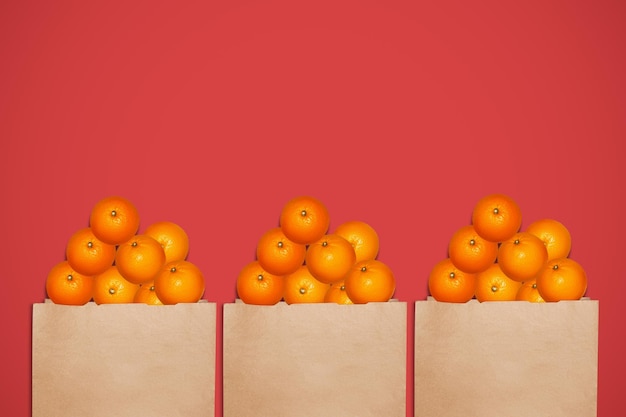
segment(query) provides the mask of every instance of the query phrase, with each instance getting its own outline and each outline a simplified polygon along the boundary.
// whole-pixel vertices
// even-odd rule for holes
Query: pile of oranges
[[[480,302],[489,301],[507,301],[554,302],[562,300],[576,300],[583,297],[587,288],[587,277],[584,269],[579,263],[569,257],[572,241],[570,232],[561,222],[550,218],[537,220],[521,231],[522,215],[519,205],[509,196],[501,194],[490,194],[480,199],[473,208],[471,224],[460,227],[451,237],[448,247],[448,257],[437,263],[430,272],[428,283],[430,295],[437,301],[463,303],[475,298]]]
[[[204,294],[205,287],[203,274],[197,266],[186,259],[189,251],[189,238],[182,226],[170,221],[160,221],[151,224],[139,235],[140,217],[136,206],[127,199],[119,196],[109,196],[97,202],[90,212],[89,225],[74,232],[66,243],[66,258],[51,268],[46,280],[46,294],[53,303],[69,305],[83,305],[91,301],[99,304],[122,303],[142,303],[156,305],[198,302]]]
[[[256,248],[256,259],[244,266],[237,277],[237,296],[243,303],[261,305],[273,305],[281,301],[291,304],[302,303],[315,303],[362,304],[370,302],[385,302],[391,299],[395,291],[395,278],[391,269],[377,258],[379,250],[379,238],[377,232],[369,224],[359,220],[348,221],[339,225],[330,233],[330,216],[326,205],[316,198],[304,195],[293,198],[284,205],[280,213],[279,224],[267,230],[259,239]]]

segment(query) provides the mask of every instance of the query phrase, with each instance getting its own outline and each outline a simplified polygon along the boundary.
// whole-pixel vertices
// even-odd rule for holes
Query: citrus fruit
[[[517,203],[510,197],[503,194],[495,193],[483,197],[477,202],[472,211],[472,224],[479,235],[486,240],[493,242],[501,242],[508,239],[520,229],[522,221],[522,217],[521,210]]]
[[[66,246],[66,259],[74,270],[84,275],[95,275],[102,272],[112,265],[115,259],[116,251],[115,246],[104,242],[97,238],[90,227],[86,227],[75,231],[69,239]]]
[[[324,302],[325,295],[330,285],[319,281],[311,274],[306,265],[302,265],[295,271],[284,277],[285,286],[284,291],[284,300],[287,304],[306,303],[319,303]]]
[[[305,258],[305,262],[308,267],[311,274],[320,281],[328,284],[339,281],[344,279],[355,263],[356,259],[356,255],[354,249],[348,240],[336,234],[327,234],[317,241],[309,245],[306,251]]]
[[[530,233],[538,237],[543,241],[548,253],[548,260],[565,257],[569,256],[572,242],[571,235],[569,231],[564,224],[554,219],[548,218],[535,221],[528,226],[525,231]]]
[[[95,204],[90,213],[89,224],[92,228],[95,235],[104,242],[115,245],[123,243],[137,233],[140,223],[140,217],[137,209],[133,203],[124,197],[118,196],[110,196],[102,199]]]
[[[133,301],[135,303],[141,303],[151,305],[163,305],[163,304],[156,294],[155,290],[154,281],[148,283],[142,284],[140,286],[136,292]]]
[[[189,237],[185,230],[179,225],[171,221],[159,221],[149,225],[144,231],[143,234],[152,237],[160,243],[164,250],[166,262],[181,260],[185,260],[187,258],[189,250]]]
[[[479,272],[486,269],[495,262],[498,251],[498,244],[487,240],[480,236],[472,225],[461,226],[454,234],[449,241],[448,250],[449,257],[454,265],[462,271],[470,274]]]
[[[345,304],[343,305],[353,304],[352,300],[348,297],[345,286],[345,280],[344,280],[330,284],[324,297],[324,302],[328,303]]]
[[[354,249],[356,256],[356,261],[375,259],[377,257],[379,250],[379,237],[375,229],[367,223],[359,220],[354,220],[345,222],[336,227],[333,233],[343,237],[351,243]]]
[[[163,304],[170,305],[180,303],[195,303],[199,301],[204,294],[205,288],[204,276],[200,268],[190,261],[184,260],[179,260],[165,263],[154,279],[154,287],[156,295]]]
[[[474,297],[476,282],[476,275],[471,273],[464,272],[455,266],[449,257],[437,262],[429,274],[428,283],[429,293],[435,300],[443,302],[464,303],[468,301]]]
[[[264,305],[273,305],[282,300],[284,291],[284,277],[272,274],[263,269],[257,260],[247,264],[242,268],[237,277],[236,286],[237,294],[240,300],[247,304]]]
[[[565,300],[577,300],[583,297],[587,289],[587,276],[583,267],[576,261],[570,258],[559,258],[548,261],[538,275],[536,282],[539,293],[545,301],[550,302]]]
[[[503,272],[510,278],[516,281],[522,282],[536,279],[535,278],[547,261],[548,253],[546,248],[542,240],[533,234],[526,232],[519,232],[501,243],[498,251],[497,260]]]
[[[287,237],[294,242],[307,245],[316,241],[327,233],[330,223],[330,217],[327,207],[319,200],[311,196],[298,196],[288,201],[281,210],[279,221],[280,226]]]
[[[347,295],[354,304],[362,304],[370,302],[385,302],[391,299],[395,291],[395,277],[390,267],[384,263],[378,260],[367,260],[354,263],[345,278],[344,283]]]
[[[156,275],[160,272],[161,268],[165,263],[165,253],[160,243],[152,237],[143,234],[135,235],[124,243],[118,246],[115,261],[120,273],[129,281],[135,284],[140,284],[149,282],[155,279]]]
[[[523,282],[516,295],[516,300],[518,301],[541,302],[545,302],[539,293],[536,284],[536,280],[530,280],[532,281]]]
[[[46,292],[49,299],[56,304],[73,305],[84,305],[92,299],[94,280],[93,276],[88,276],[81,274],[71,267],[68,261],[64,260],[52,267],[47,276],[46,283]]]
[[[519,289],[522,285],[522,283],[511,279],[503,272],[498,263],[494,263],[490,267],[476,275],[475,297],[479,302],[492,301],[511,301],[515,300]]]
[[[295,243],[286,236],[280,227],[276,227],[268,230],[262,235],[257,244],[256,251],[256,255],[257,259],[263,268],[268,272],[275,275],[286,275],[293,272],[304,263],[306,248],[304,244]]]
[[[108,304],[133,303],[135,295],[140,286],[125,279],[120,273],[117,266],[113,265],[100,274],[94,277],[93,301],[97,304]]]

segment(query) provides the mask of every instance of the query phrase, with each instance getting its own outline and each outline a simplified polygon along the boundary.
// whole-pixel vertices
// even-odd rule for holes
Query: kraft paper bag
[[[438,302],[431,299],[415,302],[414,406],[416,417],[438,416],[557,417],[595,417],[597,412],[598,326],[599,302],[587,299],[552,303],[532,303],[521,301],[488,302],[480,303],[475,300],[462,304]]]
[[[164,416],[206,417],[215,415],[216,304],[205,302],[160,306],[141,304],[121,304],[99,305],[91,302],[83,306],[64,306],[49,302],[33,304],[32,354],[32,417]]]
[[[396,301],[358,305],[343,305],[327,303],[297,304],[289,305],[283,302],[273,306],[261,306],[247,305],[239,301],[223,306],[223,417],[282,417],[334,416],[351,417],[406,417],[406,348],[407,304]]]

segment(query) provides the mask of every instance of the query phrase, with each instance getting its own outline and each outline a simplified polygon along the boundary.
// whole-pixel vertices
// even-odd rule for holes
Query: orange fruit
[[[108,304],[133,303],[136,292],[139,290],[140,286],[125,279],[120,273],[117,266],[113,265],[100,274],[94,277],[94,282],[93,299],[96,304]]]
[[[140,220],[138,211],[134,204],[126,198],[119,196],[110,196],[102,199],[95,204],[91,211],[90,215],[89,224],[98,238],[104,242],[115,245],[123,243],[132,237],[138,231]]]
[[[181,260],[185,260],[187,258],[189,250],[189,238],[185,230],[179,224],[169,221],[159,221],[149,225],[144,231],[144,234],[152,237],[160,243],[164,250],[165,254],[166,262]]]
[[[572,241],[570,232],[562,223],[554,219],[546,218],[535,221],[528,226],[525,231],[530,233],[538,237],[543,241],[548,253],[548,260],[565,257],[568,257],[570,253]]]
[[[587,289],[587,276],[585,270],[579,263],[572,259],[563,257],[548,261],[538,275],[536,280],[538,292],[545,301],[551,302],[563,300],[577,300],[583,297]]]
[[[379,237],[375,229],[367,223],[362,221],[355,220],[342,223],[335,230],[333,233],[343,237],[351,243],[354,249],[356,256],[356,261],[375,259],[377,257],[379,250]]]
[[[542,240],[533,234],[526,232],[519,232],[501,243],[498,251],[497,260],[503,272],[510,278],[516,281],[522,282],[536,279],[535,278],[547,261],[548,253],[546,248]]]
[[[449,257],[437,262],[429,274],[428,285],[430,294],[436,301],[459,303],[465,303],[474,297],[476,282],[476,275],[464,272],[455,266]]]
[[[347,305],[349,304],[353,304],[352,300],[348,297],[345,286],[345,280],[343,280],[332,284],[329,284],[329,288],[328,288],[324,297],[324,302],[329,303],[334,303]]]
[[[330,217],[327,207],[319,200],[310,196],[298,196],[288,201],[281,210],[279,221],[280,226],[287,237],[294,242],[307,245],[316,241],[327,233],[330,223]]]
[[[538,291],[536,283],[536,280],[530,280],[532,281],[527,281],[522,284],[518,291],[516,295],[516,301],[542,302],[546,302],[541,296]]]
[[[135,235],[129,240],[119,246],[116,253],[115,262],[121,274],[129,281],[135,284],[141,284],[149,282],[155,279],[156,275],[160,272],[161,268],[165,263],[165,253],[160,243],[152,237],[142,234],[140,235]]]
[[[163,305],[163,304],[156,294],[155,290],[154,281],[142,284],[136,292],[133,301],[135,303],[142,303],[150,305]]]
[[[384,263],[378,260],[368,260],[358,262],[354,264],[345,278],[345,287],[347,295],[354,304],[362,304],[370,302],[385,302],[391,299],[395,291],[395,277],[390,267]]]
[[[308,246],[305,256],[305,262],[308,267],[311,274],[320,281],[328,284],[343,280],[356,262],[356,255],[354,249],[348,240],[336,234],[328,234]]]
[[[521,210],[517,203],[509,196],[502,194],[496,193],[485,196],[478,201],[474,207],[472,213],[472,224],[479,235],[486,240],[493,242],[501,242],[508,239],[520,229],[522,221],[522,217]]]
[[[284,300],[287,304],[306,303],[319,303],[324,302],[325,295],[330,285],[319,281],[311,274],[306,265],[302,265],[295,271],[284,278],[285,283],[284,294]]]
[[[511,301],[515,300],[522,283],[511,279],[503,272],[498,263],[494,263],[490,267],[476,275],[475,297],[479,302],[492,301]]]
[[[280,227],[276,227],[270,229],[263,234],[257,243],[256,254],[257,259],[264,269],[274,275],[286,275],[291,273],[298,269],[304,262],[306,250],[306,246],[302,244],[296,243],[286,237],[283,231]]]
[[[256,260],[245,265],[238,274],[236,284],[237,295],[241,301],[247,304],[264,305],[273,305],[281,301],[283,297],[285,284],[283,276],[273,275],[262,268],[259,262]]]
[[[199,301],[204,294],[205,288],[205,283],[202,271],[194,264],[186,260],[178,260],[169,262],[162,266],[160,271],[154,279],[154,286],[156,295],[163,304],[170,305],[180,303],[195,303]]]
[[[449,257],[454,265],[462,271],[471,274],[479,272],[486,269],[495,262],[498,251],[498,244],[487,240],[480,236],[472,225],[461,226],[454,234],[449,241],[448,250]]]
[[[67,243],[66,248],[66,258],[72,268],[81,274],[90,276],[98,274],[102,272],[112,265],[115,259],[116,251],[115,246],[104,242],[97,238],[90,227],[86,227],[78,230],[72,234]]]
[[[71,267],[68,261],[62,261],[51,268],[47,276],[46,283],[46,292],[49,299],[56,304],[73,305],[84,305],[92,299],[94,281],[93,277],[81,274]]]

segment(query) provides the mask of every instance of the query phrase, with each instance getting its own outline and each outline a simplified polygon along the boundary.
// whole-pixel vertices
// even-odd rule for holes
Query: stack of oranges
[[[283,301],[288,304],[329,302],[341,304],[358,304],[390,301],[395,291],[395,278],[391,269],[377,258],[379,250],[379,238],[375,229],[365,222],[358,220],[348,221],[339,225],[330,233],[330,216],[326,205],[314,197],[304,195],[293,198],[284,205],[280,213],[279,224],[267,230],[259,239],[256,248],[256,259],[244,266],[237,277],[237,294],[240,300],[247,304],[270,305]]]
[[[550,218],[537,220],[521,230],[522,216],[520,207],[511,197],[503,194],[490,194],[480,199],[473,208],[471,224],[460,227],[452,236],[448,245],[448,257],[437,263],[430,272],[428,283],[431,296],[438,301],[464,303],[474,298],[481,302],[523,300],[533,302],[554,302],[562,300],[576,300],[583,297],[587,288],[587,277],[585,271],[579,263],[569,257],[572,241],[570,232],[561,222]]]
[[[97,202],[90,212],[89,225],[74,232],[66,243],[66,259],[52,267],[46,279],[46,294],[53,303],[71,305],[83,305],[92,300],[98,304],[121,303],[144,303],[153,305],[172,304],[187,302],[198,302],[204,294],[205,287],[203,274],[197,266],[187,260],[189,249],[189,238],[182,226],[170,221],[161,221],[150,224],[143,233],[139,234],[140,217],[136,206],[127,199],[119,196],[109,196]]]

